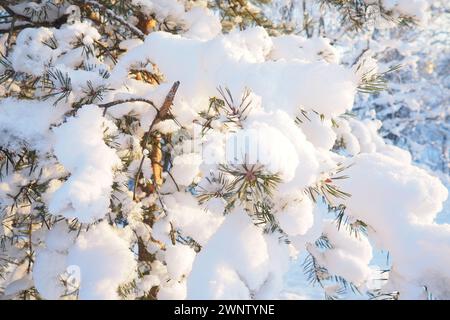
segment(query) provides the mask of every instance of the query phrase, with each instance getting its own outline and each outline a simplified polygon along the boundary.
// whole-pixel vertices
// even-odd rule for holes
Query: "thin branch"
[[[168,174],[174,183],[178,192],[180,192],[180,190],[179,186],[171,173],[168,171]]]
[[[11,22],[0,23],[0,34],[11,33],[14,31],[22,30],[30,27],[37,26],[45,26],[43,25],[35,24],[21,20],[18,20],[15,16]]]
[[[359,55],[357,56],[351,66],[352,67],[358,63],[360,59],[369,49],[369,41],[367,41],[367,47],[363,49]]]
[[[11,27],[8,34],[6,42],[5,55],[5,56],[9,56],[8,55],[11,47],[12,37],[16,21],[17,20],[15,16],[12,20],[11,25]]]
[[[136,198],[136,192],[139,181],[140,175],[142,171],[142,169],[143,163],[145,159],[145,155],[143,154],[141,158],[137,173],[135,177],[135,179],[133,189],[133,200],[137,199]]]
[[[97,107],[104,108],[103,115],[104,116],[105,116],[107,109],[116,105],[131,102],[142,102],[146,103],[150,105],[155,109],[158,114],[159,112],[159,110],[154,103],[150,100],[142,98],[129,98],[131,99],[113,101],[111,102],[100,104]]]

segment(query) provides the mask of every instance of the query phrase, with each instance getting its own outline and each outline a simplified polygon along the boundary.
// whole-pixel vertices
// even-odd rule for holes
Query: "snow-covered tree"
[[[269,299],[278,298],[292,257],[305,256],[304,268],[312,284],[322,288],[326,298],[341,298],[349,291],[368,297],[407,298],[450,298],[450,227],[434,221],[449,193],[439,179],[412,164],[409,152],[386,143],[377,132],[381,124],[378,120],[358,119],[351,111],[357,95],[377,93],[386,87],[386,79],[398,69],[397,63],[379,65],[363,44],[376,33],[378,43],[383,43],[380,27],[395,33],[399,25],[426,24],[428,2],[423,0],[307,1],[260,1],[240,0],[214,1],[172,0],[48,0],[44,1],[2,0],[0,39],[0,294],[6,298],[45,299]],[[370,265],[375,248],[389,252],[391,270],[372,270]],[[386,280],[376,282],[382,272]],[[350,53],[351,45],[361,50]]]

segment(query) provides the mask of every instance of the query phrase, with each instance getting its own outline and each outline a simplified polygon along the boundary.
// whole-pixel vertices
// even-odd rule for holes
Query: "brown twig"
[[[131,102],[142,102],[146,103],[150,105],[155,109],[158,114],[159,110],[154,103],[150,100],[142,98],[129,98],[131,99],[119,100],[118,100],[102,104],[99,104],[98,107],[103,108],[104,108],[103,115],[104,117],[106,114],[107,109],[116,105]]]

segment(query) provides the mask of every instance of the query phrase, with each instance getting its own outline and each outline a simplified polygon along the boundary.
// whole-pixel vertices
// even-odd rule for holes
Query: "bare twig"
[[[174,183],[177,190],[179,192],[180,190],[179,186],[173,176],[169,171],[168,174]]]
[[[158,121],[155,124],[159,122],[164,119],[168,114],[173,103],[174,98],[180,84],[180,82],[176,81],[172,86],[160,110],[160,113],[157,118],[154,118]]]
[[[369,49],[369,41],[367,41],[367,45],[355,59],[351,66],[352,67],[358,63],[361,58]]]
[[[104,108],[103,115],[104,116],[105,116],[107,109],[116,105],[117,105],[130,102],[142,102],[146,103],[150,105],[155,109],[158,114],[159,110],[154,103],[150,100],[142,98],[129,98],[131,99],[119,100],[110,102],[102,104],[99,104],[98,107],[103,108]]]

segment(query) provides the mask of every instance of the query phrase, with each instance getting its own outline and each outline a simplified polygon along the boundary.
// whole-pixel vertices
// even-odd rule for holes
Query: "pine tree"
[[[403,165],[410,178],[404,183],[418,189],[405,196],[396,207],[399,223],[419,234],[407,203],[426,203],[413,214],[435,217],[447,193],[439,181],[407,162],[403,151],[385,144],[376,132],[373,124],[359,120],[350,111],[355,93],[376,95],[386,89],[389,78],[399,70],[396,64],[379,71],[366,48],[345,66],[339,65],[336,47],[344,37],[363,39],[376,32],[378,22],[411,29],[422,17],[399,6],[389,7],[381,1],[289,1],[287,5],[267,0],[230,0],[222,1],[58,0],[36,1],[0,1],[0,123],[3,136],[0,140],[0,295],[12,299],[72,299],[277,298],[291,247],[304,254],[304,270],[311,284],[322,288],[326,299],[335,299],[354,294],[375,298],[415,297],[425,292],[399,280],[405,267],[400,263],[392,265],[390,281],[373,289],[368,287],[372,247],[368,239],[385,241],[383,249],[396,251],[399,261],[417,259],[402,236],[393,239],[379,227],[390,212],[389,195],[379,190],[400,187],[394,172]],[[450,275],[429,276],[424,270],[416,270],[415,276],[436,294],[445,297],[435,279],[449,280]],[[359,201],[365,201],[366,192],[374,195],[377,205],[387,199],[381,218],[361,208]],[[446,262],[430,256],[430,267],[439,268]],[[399,242],[411,256],[404,257],[392,243]],[[379,171],[382,187],[370,168]],[[424,186],[433,191],[434,199],[428,198]],[[441,240],[428,235],[429,243]],[[211,283],[224,287],[222,294]],[[419,243],[422,233],[411,241]],[[364,173],[369,175],[366,188]]]

